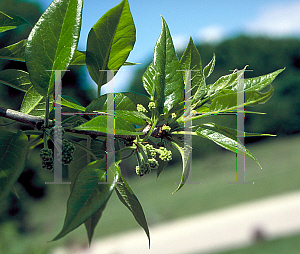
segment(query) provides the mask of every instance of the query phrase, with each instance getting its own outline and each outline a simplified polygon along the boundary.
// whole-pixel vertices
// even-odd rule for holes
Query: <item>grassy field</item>
[[[255,184],[227,184],[235,181],[235,154],[228,152],[219,152],[200,160],[193,158],[192,184],[187,184],[178,192],[172,195],[177,186],[175,182],[179,182],[181,175],[181,165],[170,166],[157,180],[155,172],[144,177],[131,177],[128,181],[142,205],[150,227],[159,223],[182,218],[182,217],[209,211],[244,202],[293,191],[300,189],[300,174],[299,167],[300,163],[299,150],[300,136],[285,139],[271,138],[264,142],[246,147],[257,157],[263,168],[262,171],[257,164],[250,159],[246,158],[246,181]],[[42,249],[45,253],[54,246],[71,244],[75,243],[85,245],[87,241],[84,226],[80,227],[62,239],[55,242],[48,243],[61,229],[66,209],[66,203],[69,193],[69,186],[63,185],[49,185],[48,190],[49,194],[47,198],[38,202],[31,202],[29,216],[32,227],[36,229],[33,234],[23,235],[18,235],[15,231],[13,223],[5,224],[0,230],[0,249],[3,249],[7,242],[14,243],[5,248],[7,253],[41,253]],[[121,203],[115,194],[113,194],[95,232],[95,238],[138,227],[132,215]],[[244,253],[257,253],[255,252],[240,252]],[[20,248],[25,252],[19,252]]]

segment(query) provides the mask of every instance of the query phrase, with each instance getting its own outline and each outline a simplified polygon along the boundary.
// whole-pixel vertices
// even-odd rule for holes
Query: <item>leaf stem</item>
[[[154,120],[150,130],[147,134],[146,137],[144,137],[141,141],[141,142],[145,142],[151,135],[158,121],[158,118],[154,119]]]

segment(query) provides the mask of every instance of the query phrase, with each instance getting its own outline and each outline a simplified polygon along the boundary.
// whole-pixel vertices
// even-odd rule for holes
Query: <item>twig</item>
[[[3,117],[14,120],[18,122],[30,125],[39,130],[40,130],[44,127],[44,123],[45,119],[44,118],[30,115],[14,110],[3,107],[0,107],[0,117]],[[105,137],[108,135],[105,133],[96,131],[78,130],[70,128],[66,128],[64,129],[66,132],[87,135],[93,138],[95,138],[99,136]],[[146,136],[152,128],[152,131],[151,136],[157,138],[161,138],[163,135],[165,131],[162,130],[162,126],[158,126],[153,128],[150,127],[152,127],[149,123],[143,130],[143,132]],[[115,138],[121,138],[126,140],[130,142],[137,138],[136,137],[135,135],[115,135]],[[49,126],[54,126],[55,122],[54,121],[49,119]]]

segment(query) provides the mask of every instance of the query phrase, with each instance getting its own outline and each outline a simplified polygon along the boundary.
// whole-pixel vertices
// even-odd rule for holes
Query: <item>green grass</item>
[[[143,207],[150,229],[153,225],[172,220],[221,208],[248,201],[298,190],[300,186],[300,172],[297,167],[300,163],[299,150],[300,135],[285,139],[271,138],[266,142],[246,147],[256,156],[263,168],[262,171],[257,164],[250,159],[246,158],[246,181],[256,184],[227,184],[235,181],[235,154],[226,151],[212,154],[201,160],[193,159],[192,182],[201,182],[201,184],[187,184],[178,192],[172,195],[172,193],[178,186],[174,183],[179,181],[181,176],[181,165],[177,164],[168,168],[157,180],[155,172],[143,177],[133,177],[127,180]],[[69,193],[69,185],[48,185],[48,195],[46,199],[41,201],[32,201],[28,204],[30,208],[29,217],[32,227],[37,229],[32,234],[24,235],[16,234],[13,223],[0,228],[0,247],[4,247],[7,242],[16,243],[5,253],[34,253],[34,249],[45,250],[44,253],[55,246],[75,243],[85,245],[87,241],[85,229],[83,225],[59,241],[48,243],[61,229],[66,211],[66,203]],[[101,237],[139,227],[132,215],[120,201],[114,193],[111,198],[96,229],[94,238]],[[28,252],[18,252],[19,245],[24,250],[28,249]],[[44,181],[54,181],[51,175]]]
[[[284,254],[282,253],[291,254],[299,254],[300,250],[300,233],[299,235],[295,235],[287,237],[275,239],[274,240],[262,241],[245,248],[215,253],[216,254]]]

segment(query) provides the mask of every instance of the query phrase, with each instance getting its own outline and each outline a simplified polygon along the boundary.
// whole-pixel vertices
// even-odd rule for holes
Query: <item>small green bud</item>
[[[165,125],[163,127],[162,125],[162,130],[166,130],[164,131],[168,132],[172,129],[170,128],[172,127]]]
[[[149,102],[148,107],[151,111],[152,110],[156,108],[156,106],[155,102],[151,102],[153,101]]]
[[[148,112],[142,104],[137,104],[137,111],[140,112]]]
[[[160,154],[159,158],[164,161],[168,161],[172,160],[172,152],[168,150],[164,147],[160,147],[158,151]]]
[[[154,158],[150,158],[149,160],[148,158],[148,162],[149,164],[151,169],[157,169],[159,165],[158,161]]]
[[[143,147],[146,149],[147,155],[147,156],[151,158],[156,156],[156,154],[155,150],[153,146],[149,144],[147,144]]]
[[[176,113],[172,113],[171,116],[172,118],[176,118],[177,114],[176,116]]]

